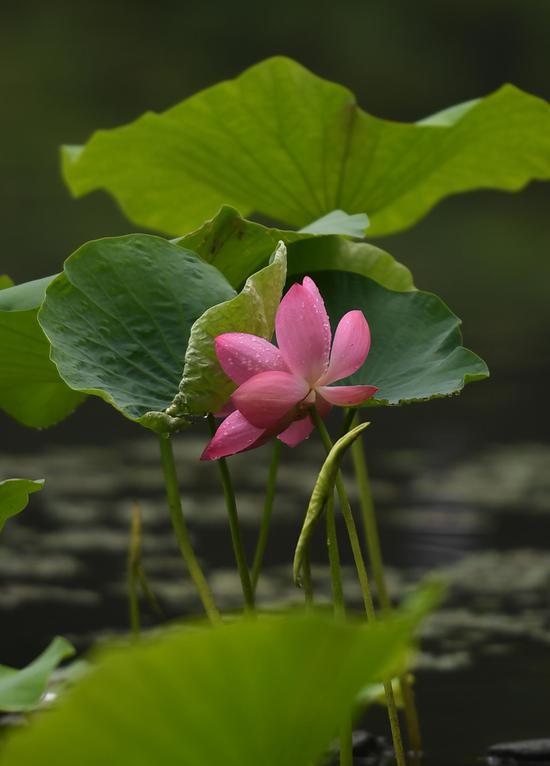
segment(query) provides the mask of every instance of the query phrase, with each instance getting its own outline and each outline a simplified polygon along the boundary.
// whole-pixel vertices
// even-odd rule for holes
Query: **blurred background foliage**
[[[244,0],[233,2],[145,2],[43,3],[34,0],[3,5],[0,29],[0,89],[3,95],[0,162],[3,227],[1,269],[19,282],[60,270],[63,259],[85,240],[134,231],[107,195],[99,192],[74,202],[59,177],[59,145],[84,142],[96,128],[108,128],[130,121],[147,109],[163,110],[205,86],[235,75],[251,64],[276,53],[290,55],[323,77],[345,84],[354,91],[362,107],[373,114],[395,120],[414,121],[450,105],[483,95],[508,81],[538,96],[550,98],[549,62],[550,3],[543,0],[465,0],[442,3],[435,0],[344,0],[338,3],[315,0],[283,0],[274,4]],[[513,432],[530,438],[542,435],[540,411],[534,416],[534,402],[544,405],[550,304],[549,214],[550,186],[534,183],[518,195],[484,191],[446,200],[412,230],[381,240],[380,244],[413,269],[418,287],[437,292],[465,322],[465,343],[483,356],[493,371],[493,381],[466,390],[460,401],[436,402],[399,417],[402,440],[430,439],[431,425],[452,420],[457,438],[469,440],[484,435],[499,437]],[[76,417],[41,439],[94,438],[95,422],[116,433],[132,428],[96,401],[90,401]],[[390,436],[396,424],[396,412],[377,413]],[[24,439],[21,429],[1,418],[11,439]],[[513,408],[513,425],[501,418]],[[105,433],[95,427],[95,438],[102,441]],[[102,421],[93,419],[101,408]]]

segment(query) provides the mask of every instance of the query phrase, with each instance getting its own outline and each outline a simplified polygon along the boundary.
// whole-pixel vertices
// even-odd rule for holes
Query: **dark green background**
[[[77,202],[71,199],[59,176],[58,145],[83,142],[94,129],[116,126],[134,118],[147,109],[162,110],[207,85],[235,75],[248,65],[275,53],[292,56],[321,75],[350,86],[365,109],[382,117],[411,121],[455,103],[486,94],[507,80],[542,97],[550,98],[550,4],[544,0],[463,0],[459,2],[374,0],[242,2],[153,3],[127,2],[63,3],[30,2],[3,6],[0,28],[1,155],[2,253],[0,268],[20,282],[58,270],[64,258],[81,243],[94,237],[134,231],[105,193],[96,193]],[[497,424],[511,408],[515,408],[514,428],[532,435],[540,433],[540,413],[533,413],[532,403],[544,393],[550,321],[550,185],[533,184],[524,192],[512,195],[487,191],[447,200],[412,230],[383,240],[383,246],[413,269],[418,286],[438,292],[465,321],[465,342],[486,358],[493,372],[493,382],[465,392],[460,402],[437,403],[417,417],[444,416],[460,424],[466,415]],[[88,403],[78,418],[98,407]]]

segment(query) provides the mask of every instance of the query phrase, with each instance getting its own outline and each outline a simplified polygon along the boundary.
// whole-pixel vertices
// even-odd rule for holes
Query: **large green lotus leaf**
[[[302,239],[320,239],[311,234],[266,227],[257,223],[244,219],[234,208],[224,205],[214,218],[205,222],[196,230],[176,240],[178,244],[195,252],[222,272],[235,289],[240,289],[248,277],[267,264],[281,240],[287,245]]]
[[[267,263],[279,241],[283,241],[288,247],[289,272],[324,269],[347,270],[367,275],[390,289],[399,290],[413,289],[412,278],[408,269],[382,250],[370,244],[354,242],[341,236],[316,236],[314,231],[299,232],[267,227],[242,218],[236,210],[224,205],[216,216],[202,225],[199,229],[178,239],[179,244],[195,252],[222,272],[235,289],[239,289],[248,277]]]
[[[85,244],[66,260],[63,273],[49,285],[39,316],[39,322],[51,344],[51,356],[64,380],[72,389],[102,397],[129,418],[156,430],[168,430],[185,425],[162,414],[177,393],[192,325],[208,308],[235,296],[235,292],[219,271],[192,252],[158,237],[138,234],[98,240]]]
[[[394,405],[430,399],[458,393],[467,383],[488,377],[488,369],[482,359],[461,345],[460,321],[436,295],[421,291],[398,292],[388,290],[367,277],[352,273],[325,271],[311,274],[324,298],[334,331],[339,320],[349,310],[360,309],[369,321],[372,337],[371,350],[364,365],[353,375],[338,382],[339,385],[362,384],[375,385],[380,389],[366,405]]]
[[[168,412],[170,416],[201,415],[210,412],[216,412],[227,400],[235,388],[234,384],[223,372],[216,357],[214,342],[215,337],[226,332],[245,332],[271,339],[274,331],[275,317],[286,278],[286,247],[281,241],[269,265],[248,278],[242,291],[230,301],[214,306],[204,313],[193,326],[185,359],[185,364],[179,392]]]
[[[299,614],[243,620],[218,627],[173,631],[163,637],[110,651],[49,714],[34,719],[28,729],[11,735],[3,749],[2,766],[35,766],[41,762],[61,766],[112,764],[119,766],[216,766],[310,766],[321,757],[351,713],[355,697],[364,686],[380,680],[402,666],[415,618],[403,617],[371,626],[334,621],[327,616]]]
[[[358,239],[363,239],[370,224],[367,214],[361,213],[351,215],[341,210],[334,210],[300,229],[300,232],[321,235],[338,235],[347,236]]]
[[[15,285],[7,277],[3,277],[10,282],[4,286],[10,288],[2,290],[0,285],[0,311],[24,311],[34,309],[38,309],[43,302],[47,286],[58,274]]]
[[[61,637],[56,637],[42,654],[27,666],[20,670],[0,665],[0,712],[22,712],[32,710],[38,706],[46,690],[47,685],[52,673],[62,660],[73,655],[75,650],[70,643]]]
[[[314,272],[323,270],[351,272],[368,277],[389,290],[398,291],[415,290],[411,272],[386,252],[368,243],[351,241],[338,236],[326,236],[295,242],[289,247],[288,270],[289,275]]]
[[[29,495],[42,489],[44,485],[44,480],[8,479],[0,482],[0,531],[2,530],[5,523],[8,519],[25,509],[29,500]]]
[[[55,366],[49,358],[50,346],[37,321],[37,311],[43,299],[46,287],[53,277],[47,278],[11,287],[11,280],[4,278],[5,289],[0,289],[0,408],[24,425],[37,428],[51,426],[69,415],[85,397],[70,389],[60,377]]]
[[[532,179],[550,179],[550,108],[547,103],[508,84],[486,97],[450,109],[413,125],[376,118],[361,110],[349,89],[319,78],[292,60],[277,56],[252,67],[235,79],[212,86],[161,114],[148,112],[134,122],[120,128],[97,131],[85,146],[67,146],[63,152],[64,176],[71,190],[77,197],[100,187],[112,193],[130,219],[140,224],[180,235],[199,225],[225,203],[236,206],[245,216],[255,211],[297,229],[339,209],[351,214],[368,213],[371,222],[370,235],[383,235],[403,229],[422,217],[443,197],[478,188],[519,189]]]

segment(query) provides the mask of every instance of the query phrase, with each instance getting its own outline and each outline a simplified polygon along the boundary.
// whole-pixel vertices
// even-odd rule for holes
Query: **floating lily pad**
[[[85,146],[67,146],[63,152],[64,176],[71,190],[77,197],[99,188],[109,190],[133,222],[179,235],[194,228],[228,202],[247,216],[254,211],[296,228],[303,227],[339,208],[349,214],[368,213],[371,223],[369,235],[389,234],[413,224],[445,196],[478,188],[519,189],[532,179],[550,179],[550,107],[546,102],[508,85],[481,99],[458,105],[417,123],[407,124],[375,118],[359,108],[353,94],[347,88],[319,78],[291,59],[276,56],[250,68],[234,80],[222,82],[191,97],[161,114],[148,112],[127,126],[96,132]]]
[[[487,378],[489,374],[486,364],[480,357],[463,347],[459,320],[438,296],[422,291],[397,292],[388,290],[367,277],[352,273],[322,271],[311,275],[322,293],[334,331],[339,320],[348,310],[359,309],[364,313],[370,325],[372,340],[370,352],[364,365],[353,375],[336,383],[336,385],[364,384],[378,386],[378,392],[366,402],[366,406],[393,405],[426,400],[458,393],[466,383]]]
[[[0,532],[6,521],[26,508],[29,500],[29,495],[42,489],[44,485],[44,480],[10,479],[0,482]]]

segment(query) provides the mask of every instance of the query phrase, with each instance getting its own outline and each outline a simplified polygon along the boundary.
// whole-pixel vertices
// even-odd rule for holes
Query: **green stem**
[[[138,505],[134,504],[132,510],[130,534],[130,540],[127,567],[128,598],[130,626],[133,637],[137,641],[140,637],[141,628],[140,619],[140,613],[138,591],[138,575],[140,563],[141,518],[140,510]]]
[[[306,607],[309,607],[313,605],[314,598],[313,589],[313,584],[311,572],[311,565],[309,549],[306,549],[304,553],[302,568],[302,582],[305,598]]]
[[[389,614],[392,610],[392,605],[386,581],[378,526],[364,447],[362,439],[357,438],[351,448],[352,458],[360,496],[360,505],[368,552],[380,603],[383,612]],[[399,678],[401,689],[410,748],[413,753],[418,754],[422,753],[422,741],[418,714],[412,685],[405,674]],[[356,414],[353,421],[354,426],[360,421]]]
[[[275,439],[269,471],[261,525],[256,549],[251,574],[251,580],[253,592],[255,593],[264,557],[270,525],[274,502],[278,469],[282,448],[282,441]]]
[[[416,764],[420,762],[423,753],[423,749],[420,725],[414,690],[412,684],[407,675],[402,675],[399,680],[404,710],[412,762]]]
[[[326,520],[327,542],[330,566],[333,599],[335,615],[340,617],[345,615],[345,601],[344,596],[339,552],[335,518],[334,499],[332,491],[327,500],[326,509]]]
[[[326,510],[326,520],[327,542],[329,557],[331,576],[334,611],[336,618],[344,617],[346,611],[337,534],[335,518],[334,495],[332,491],[327,499]],[[340,766],[353,766],[352,722],[349,718],[343,725],[340,731],[340,745],[339,760]]]
[[[351,718],[350,717],[341,728],[339,742],[340,740],[340,766],[353,766],[353,727]]]
[[[336,479],[336,488],[339,498],[342,514],[344,518],[358,576],[365,608],[369,621],[376,620],[375,611],[366,568],[351,508],[340,471],[338,471]],[[328,432],[316,409],[311,408],[311,417],[321,436],[327,455],[332,451],[333,444]]]
[[[137,572],[137,576],[141,587],[142,593],[154,614],[161,618],[165,617],[164,611],[160,605],[157,598],[150,585],[142,564],[140,562]]]
[[[396,759],[398,766],[406,766],[406,761],[398,713],[392,686],[391,680],[384,682],[384,688],[390,726]]]
[[[341,436],[345,435],[351,428],[356,418],[356,412],[353,408],[349,408],[344,412],[343,426]]]
[[[370,561],[381,607],[383,611],[391,611],[391,603],[385,577],[378,526],[377,522],[363,444],[362,440],[358,437],[351,447],[352,458],[360,495],[360,505]],[[356,415],[353,425],[357,424],[359,421]]]
[[[341,473],[337,471],[336,486],[357,572],[368,622],[376,621],[376,615],[367,572],[355,523]],[[389,719],[396,759],[398,766],[406,766],[405,757],[396,705],[391,682],[386,682],[384,686]],[[333,446],[330,436],[323,422],[315,408],[311,408],[311,417],[320,434],[327,454],[329,454]]]
[[[232,542],[246,608],[249,612],[254,610],[254,595],[239,523],[235,494],[227,462],[224,458],[216,460],[223,488],[228,515]],[[214,417],[209,413],[208,420],[212,436],[215,434],[216,428]]]
[[[181,554],[197,590],[206,613],[211,623],[216,624],[222,620],[216,605],[208,583],[193,550],[185,520],[183,515],[180,491],[177,478],[171,442],[169,435],[161,434],[159,436],[161,459],[164,475],[169,511],[172,524]]]

